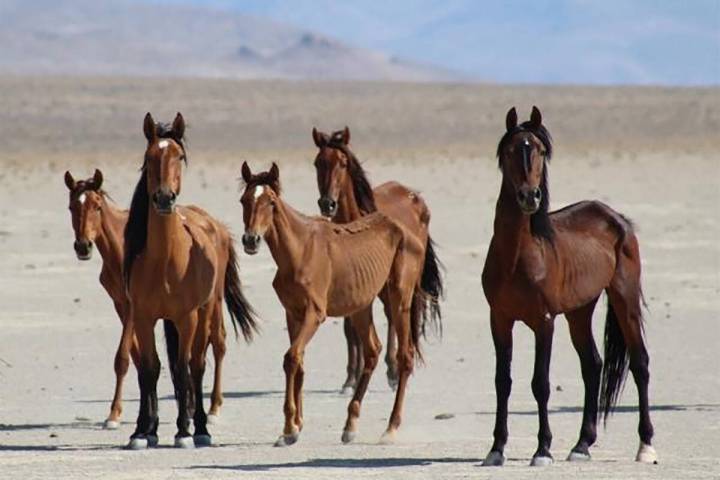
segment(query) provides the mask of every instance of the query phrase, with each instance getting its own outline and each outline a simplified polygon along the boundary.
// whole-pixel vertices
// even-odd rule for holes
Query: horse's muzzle
[[[76,240],[73,246],[77,256],[78,260],[87,260],[91,259],[92,255],[93,246],[92,242],[85,240]]]
[[[161,190],[158,190],[153,194],[152,199],[155,210],[160,214],[164,215],[168,215],[173,212],[177,196],[173,191],[166,192]]]
[[[337,201],[327,196],[323,196],[318,200],[318,204],[322,215],[326,217],[332,217],[336,214],[338,205]]]
[[[261,240],[261,236],[255,233],[246,232],[241,239],[244,249],[247,254],[252,255],[257,254]]]
[[[537,212],[540,206],[542,198],[542,191],[538,188],[524,188],[522,187],[517,189],[517,200],[522,212],[527,215],[531,215]]]

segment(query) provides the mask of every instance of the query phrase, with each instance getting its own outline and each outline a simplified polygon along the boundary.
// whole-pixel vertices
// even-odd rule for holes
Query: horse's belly
[[[367,307],[381,291],[387,279],[387,275],[382,276],[378,274],[378,278],[368,282],[355,282],[348,279],[343,279],[333,282],[328,297],[328,316],[346,316],[356,312]]]

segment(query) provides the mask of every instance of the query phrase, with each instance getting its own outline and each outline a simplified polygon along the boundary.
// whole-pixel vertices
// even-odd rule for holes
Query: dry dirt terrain
[[[720,478],[720,377],[717,366],[720,301],[720,162],[717,151],[720,111],[719,89],[527,87],[350,83],[309,83],[152,80],[112,78],[44,78],[4,77],[0,79],[0,449],[0,478],[359,478],[653,478]],[[102,430],[114,383],[112,361],[121,327],[97,279],[101,260],[77,261],[62,175],[68,168],[78,177],[89,176],[96,166],[105,171],[105,186],[119,205],[127,206],[143,153],[142,117],[150,109],[157,119],[169,119],[180,109],[189,123],[190,153],[180,202],[200,205],[230,225],[237,236],[243,231],[237,179],[242,159],[257,169],[278,161],[287,201],[306,212],[317,212],[311,128],[331,129],[350,125],[353,147],[375,183],[395,178],[420,190],[433,211],[431,231],[447,270],[443,339],[430,339],[425,346],[427,363],[411,377],[403,425],[396,445],[377,444],[394,400],[380,365],[370,384],[355,445],[339,443],[348,399],[340,394],[345,358],[341,321],[328,318],[310,345],[306,357],[305,428],[297,445],[282,449],[271,446],[282,428],[283,386],[282,356],[287,347],[284,314],[270,285],[275,268],[266,246],[257,257],[240,256],[241,276],[246,294],[261,316],[263,333],[251,346],[230,341],[225,370],[225,401],[220,424],[211,428],[217,447],[184,452],[171,448],[176,411],[167,369],[160,377],[160,448],[143,452],[124,451],[138,408],[136,374],[131,368],[126,384],[124,421],[118,431]],[[494,416],[494,356],[480,274],[491,233],[495,199],[501,182],[493,153],[510,105],[526,118],[533,103],[541,108],[558,150],[549,170],[553,209],[586,198],[599,198],[631,217],[637,224],[643,258],[648,342],[651,358],[651,403],[660,465],[634,464],[637,442],[636,390],[629,380],[618,410],[599,435],[590,464],[573,464],[563,461],[577,437],[582,413],[582,380],[564,319],[558,317],[551,371],[551,423],[556,464],[543,470],[527,467],[536,443],[537,417],[531,390],[533,339],[528,328],[517,324],[506,467],[482,469],[481,460],[490,448]],[[605,309],[601,302],[594,322],[596,338],[601,339]],[[376,322],[382,336],[387,324],[376,307]]]

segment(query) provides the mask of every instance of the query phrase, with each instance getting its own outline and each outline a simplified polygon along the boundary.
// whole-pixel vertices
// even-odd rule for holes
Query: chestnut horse
[[[241,198],[245,231],[242,241],[247,254],[256,254],[262,238],[266,240],[277,268],[273,286],[285,310],[291,345],[284,357],[283,367],[286,375],[285,418],[283,433],[276,442],[276,446],[290,445],[296,442],[303,427],[302,388],[304,377],[304,354],[306,346],[327,316],[349,316],[367,308],[382,289],[386,287],[391,326],[397,333],[399,379],[395,402],[387,429],[381,441],[392,442],[400,424],[406,385],[416,357],[421,358],[418,344],[425,302],[420,284],[424,250],[427,239],[427,224],[420,238],[378,211],[349,224],[338,225],[321,218],[304,216],[285,203],[280,196],[279,168],[274,163],[269,171],[253,175],[246,162],[242,164],[242,177],[247,186]],[[354,327],[361,339],[364,357],[364,369],[348,407],[348,414],[342,437],[344,444],[355,438],[362,401],[380,352],[379,340],[370,316],[353,317]]]
[[[171,127],[163,124],[156,125],[149,112],[144,119],[144,129],[147,145],[141,176],[132,199],[128,222],[125,231],[125,251],[123,269],[130,306],[130,320],[135,330],[140,353],[138,373],[140,388],[140,409],[136,428],[127,447],[140,450],[157,444],[158,412],[156,387],[160,369],[160,362],[155,348],[154,327],[158,318],[164,320],[170,367],[178,405],[177,432],[174,446],[181,448],[209,445],[212,441],[207,429],[207,418],[203,405],[202,382],[205,366],[205,355],[214,318],[222,320],[222,301],[224,296],[233,324],[240,327],[246,340],[250,340],[256,327],[251,308],[243,296],[238,275],[237,260],[230,233],[226,227],[199,208],[176,206],[175,202],[181,191],[183,163],[187,161],[184,140],[185,123],[182,115],[178,113]],[[189,433],[189,417],[194,421],[194,438]]]
[[[651,444],[653,433],[648,404],[649,358],[644,339],[642,315],[641,264],[638,241],[630,221],[606,205],[596,201],[584,201],[550,213],[547,165],[552,153],[551,135],[543,125],[540,111],[534,106],[530,120],[518,125],[516,110],[512,108],[506,116],[506,131],[498,145],[497,154],[503,177],[495,214],[494,229],[482,276],[483,289],[490,307],[490,322],[496,353],[495,381],[497,402],[494,442],[483,465],[503,465],[507,436],[508,400],[511,388],[512,329],[516,320],[522,320],[535,333],[535,361],[532,390],[538,405],[539,425],[538,446],[530,465],[538,466],[552,464],[550,449],[552,437],[548,421],[549,369],[555,315],[564,314],[568,322],[572,343],[579,356],[585,389],[584,411],[579,439],[569,454],[568,460],[590,460],[589,447],[595,442],[598,411],[598,395],[605,420],[614,408],[629,368],[633,374],[638,391],[640,447],[635,460],[642,462],[656,462],[657,456]],[[603,291],[607,292],[608,306],[605,328],[605,356],[603,364],[598,353],[591,328],[593,310]]]
[[[397,182],[386,182],[373,189],[370,185],[364,170],[349,146],[350,129],[346,127],[329,135],[313,128],[312,134],[314,142],[319,150],[314,162],[320,196],[318,203],[322,214],[337,223],[349,223],[378,210],[400,223],[411,232],[420,235],[427,227],[424,223],[429,224],[430,212],[418,193]],[[421,285],[431,304],[429,310],[433,325],[441,325],[440,298],[443,294],[443,287],[439,261],[436,257],[433,240],[428,236],[424,254],[424,263]],[[352,328],[351,318],[344,318],[344,329],[348,350],[347,378],[342,388],[343,392],[354,388],[362,370],[361,347],[357,333]],[[388,382],[392,388],[396,388],[397,380],[396,340],[393,329],[388,328],[386,358]],[[355,315],[372,315],[372,306],[365,310]],[[381,292],[380,299],[387,305],[386,296]],[[386,306],[385,315],[389,322],[390,316]]]
[[[99,281],[111,298],[123,328],[114,363],[116,378],[115,390],[109,415],[104,424],[105,429],[118,429],[122,410],[122,388],[131,358],[136,368],[139,363],[139,354],[136,339],[128,323],[129,305],[122,277],[123,247],[123,232],[127,223],[128,211],[118,209],[108,198],[106,192],[102,189],[103,175],[101,171],[96,169],[94,176],[88,179],[76,181],[69,171],[65,173],[64,179],[69,192],[69,206],[75,238],[73,247],[79,260],[90,260],[95,244],[103,261]],[[213,319],[210,340],[215,361],[215,374],[208,419],[210,423],[218,417],[223,400],[221,382],[223,361],[226,350],[226,333],[222,317]]]

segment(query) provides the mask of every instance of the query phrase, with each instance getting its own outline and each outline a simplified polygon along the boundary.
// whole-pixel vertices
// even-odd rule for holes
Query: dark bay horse
[[[506,116],[506,131],[498,145],[497,154],[503,177],[495,214],[494,229],[482,276],[483,289],[490,307],[490,322],[496,353],[496,369],[495,380],[497,403],[494,443],[483,465],[503,465],[507,436],[508,400],[511,388],[512,329],[516,320],[522,320],[535,334],[535,361],[532,390],[538,405],[539,422],[538,447],[530,465],[547,465],[553,462],[550,450],[552,437],[548,421],[549,369],[555,315],[564,314],[568,321],[572,342],[579,356],[585,389],[584,413],[578,441],[569,454],[568,460],[590,460],[589,447],[595,442],[599,400],[605,420],[614,408],[629,368],[634,377],[639,397],[639,428],[640,446],[635,460],[642,462],[656,462],[657,456],[651,444],[653,433],[648,403],[649,358],[644,339],[642,314],[641,265],[638,241],[630,221],[606,205],[596,201],[584,201],[550,213],[547,165],[552,153],[551,135],[543,125],[540,111],[534,106],[529,120],[519,125],[515,107]],[[592,313],[603,291],[607,292],[608,306],[605,328],[605,355],[603,363],[598,353],[591,329]]]
[[[178,405],[177,432],[174,446],[181,448],[210,445],[211,441],[207,428],[207,418],[203,406],[202,383],[206,355],[213,319],[222,319],[222,301],[224,296],[234,326],[239,326],[247,341],[251,340],[256,325],[251,308],[243,296],[238,274],[237,260],[231,236],[227,228],[200,208],[176,206],[176,200],[181,191],[183,163],[187,161],[184,143],[185,121],[179,112],[172,125],[156,124],[149,112],[145,118],[143,128],[147,144],[142,172],[134,193],[124,236],[125,251],[123,269],[130,306],[130,320],[136,333],[140,354],[138,373],[140,389],[140,409],[136,428],[127,447],[140,450],[157,444],[158,412],[156,387],[160,369],[160,362],[155,348],[154,327],[157,320],[163,318],[171,373]],[[189,425],[191,416],[195,427],[194,436],[190,436]]]
[[[419,236],[429,227],[430,210],[418,193],[397,182],[386,182],[373,189],[362,166],[350,148],[350,130],[346,127],[329,135],[313,128],[312,134],[314,142],[319,150],[314,162],[320,196],[318,203],[322,215],[340,224],[352,222],[375,211],[380,211]],[[441,325],[441,315],[439,301],[443,294],[443,286],[440,271],[441,265],[436,255],[433,240],[428,235],[424,253],[424,265],[420,285],[428,295],[430,318],[434,325]],[[355,388],[363,368],[359,337],[352,327],[352,321],[350,317],[344,319],[344,331],[348,348],[347,378],[343,386],[343,391]],[[393,389],[397,384],[397,353],[396,340],[393,329],[389,328],[387,338],[386,364],[388,382]],[[381,291],[380,298],[385,306],[385,316],[390,320],[386,295]],[[372,316],[372,306],[354,315]]]
[[[291,445],[297,441],[303,426],[302,389],[304,378],[304,354],[306,346],[327,316],[349,316],[367,308],[382,289],[386,287],[391,326],[398,337],[399,380],[395,401],[388,427],[380,441],[392,442],[400,424],[407,381],[420,354],[418,343],[421,332],[423,312],[426,304],[420,283],[428,226],[418,237],[399,223],[378,212],[341,226],[320,217],[309,217],[299,213],[282,200],[280,193],[279,170],[275,163],[269,171],[253,175],[246,162],[242,167],[242,177],[246,185],[241,199],[245,229],[243,244],[247,254],[256,254],[262,239],[266,241],[277,267],[273,286],[285,310],[291,345],[284,357],[284,370],[286,375],[285,426],[275,446]],[[354,327],[361,339],[364,357],[364,369],[349,405],[342,441],[346,444],[355,438],[363,398],[380,353],[379,341],[371,317],[353,317]]]
[[[85,180],[75,180],[70,172],[65,173],[64,180],[69,192],[69,207],[75,238],[73,247],[79,260],[85,261],[91,258],[95,245],[102,259],[102,266],[99,279],[101,284],[111,298],[123,328],[114,363],[116,378],[115,390],[110,413],[104,424],[105,429],[118,429],[122,410],[122,388],[131,358],[136,368],[139,363],[139,354],[137,342],[128,321],[129,305],[122,274],[122,265],[124,253],[123,236],[128,217],[128,211],[120,209],[111,202],[102,187],[103,175],[101,171],[96,169],[94,176]],[[208,415],[209,422],[218,417],[223,400],[221,380],[223,359],[226,351],[226,333],[222,316],[213,318],[210,337],[215,363],[215,374],[210,409]]]

